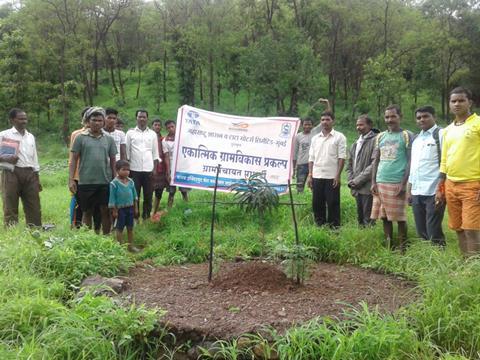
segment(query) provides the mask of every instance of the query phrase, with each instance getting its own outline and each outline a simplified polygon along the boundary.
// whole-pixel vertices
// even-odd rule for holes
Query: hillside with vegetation
[[[311,107],[319,97],[328,97],[335,109],[338,127],[353,141],[356,135],[353,124],[357,115],[368,112],[383,129],[382,109],[390,102],[402,105],[406,127],[416,129],[412,113],[418,105],[435,104],[441,124],[448,122],[448,89],[461,84],[472,89],[480,101],[480,9],[478,1],[322,0],[178,0],[156,1],[26,0],[0,6],[0,110],[4,115],[13,105],[27,110],[30,129],[38,138],[42,186],[41,199],[43,221],[56,227],[48,231],[29,229],[21,223],[0,233],[0,359],[184,359],[196,344],[179,339],[161,324],[165,310],[100,294],[80,288],[83,279],[92,275],[129,277],[134,270],[205,264],[209,257],[212,192],[192,191],[189,203],[184,203],[178,194],[173,208],[157,222],[146,221],[135,227],[135,243],[143,252],[131,254],[111,236],[101,236],[85,229],[70,229],[66,141],[70,132],[79,127],[80,112],[86,105],[115,106],[128,127],[135,126],[135,109],[148,108],[151,118],[175,119],[179,105],[186,104],[220,112],[259,116],[272,115],[304,116],[322,109]],[[215,222],[215,279],[221,264],[260,258],[272,260],[280,248],[289,261],[306,255],[311,262],[327,263],[345,273],[351,266],[408,281],[414,288],[411,301],[388,313],[369,303],[341,304],[346,310],[337,316],[316,318],[282,332],[273,330],[220,340],[200,357],[206,359],[302,359],[373,360],[396,359],[455,360],[480,358],[480,259],[462,259],[454,231],[446,230],[447,246],[442,250],[416,238],[411,210],[408,218],[410,245],[405,254],[385,248],[381,225],[359,230],[356,220],[356,205],[343,177],[341,193],[342,227],[337,231],[315,227],[311,214],[311,193],[294,194],[299,238],[304,247],[297,248],[290,207],[284,205],[262,217],[231,205],[233,194],[220,194]],[[227,309],[233,316],[245,309],[233,307]],[[288,196],[280,196],[280,202],[289,203]]]
[[[173,0],[161,1],[117,0],[109,1],[29,0],[3,4],[0,10],[0,111],[4,113],[13,106],[26,108],[32,122],[46,132],[59,130],[64,141],[76,126],[80,110],[85,106],[95,104],[115,106],[129,120],[135,108],[144,107],[163,118],[174,118],[177,106],[187,104],[211,110],[246,115],[306,115],[318,97],[328,97],[341,120],[351,123],[359,113],[368,113],[378,120],[387,103],[400,103],[409,119],[416,105],[435,104],[441,119],[448,119],[447,93],[452,87],[461,84],[479,94],[480,11],[478,1],[427,0],[414,2],[393,0],[349,0],[333,2],[324,0],[229,0],[213,1]]]

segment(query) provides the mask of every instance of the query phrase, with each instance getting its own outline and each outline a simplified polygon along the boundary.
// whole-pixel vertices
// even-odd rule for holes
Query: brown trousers
[[[26,223],[30,226],[41,226],[41,215],[39,191],[39,186],[38,173],[35,173],[32,168],[25,168],[15,167],[13,172],[4,169],[2,176],[2,191],[4,218],[4,222],[5,226],[15,225],[18,221],[18,215],[19,199],[22,200],[23,207],[25,214]]]

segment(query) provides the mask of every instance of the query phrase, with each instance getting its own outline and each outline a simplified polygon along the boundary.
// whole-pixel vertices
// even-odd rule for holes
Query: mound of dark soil
[[[131,271],[128,280],[128,289],[121,295],[125,301],[163,309],[168,312],[161,320],[176,337],[193,343],[207,339],[226,339],[246,333],[255,332],[266,326],[272,326],[281,332],[295,324],[301,323],[318,316],[342,317],[344,310],[349,310],[363,301],[371,308],[377,307],[384,312],[390,312],[415,299],[412,284],[394,277],[355,267],[324,263],[315,264],[311,270],[311,276],[303,286],[297,286],[283,274],[279,266],[258,261],[238,263],[223,263],[210,285],[207,280],[208,264],[202,264],[161,267],[157,268],[147,264],[141,264]]]
[[[290,290],[295,287],[295,283],[290,279],[276,266],[267,262],[254,261],[252,262],[241,262],[229,265],[225,271],[221,270],[212,282],[211,286],[218,289],[240,291],[272,291],[270,292]]]

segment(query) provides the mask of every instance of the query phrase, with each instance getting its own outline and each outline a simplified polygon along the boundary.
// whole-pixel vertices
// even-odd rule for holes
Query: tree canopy
[[[330,97],[334,109],[339,106],[352,117],[361,112],[376,114],[389,102],[402,103],[407,96],[416,105],[419,95],[441,106],[440,115],[446,118],[448,111],[447,92],[454,86],[461,84],[471,88],[480,101],[480,1],[452,0],[335,0],[153,0],[24,0],[16,7],[5,3],[0,9],[0,95],[2,111],[14,106],[24,107],[42,116],[62,116],[65,140],[70,130],[71,114],[74,104],[93,105],[99,90],[100,74],[104,74],[116,104],[123,106],[126,102],[124,85],[127,77],[137,82],[136,99],[140,99],[146,89],[153,93],[157,110],[167,101],[167,89],[176,88],[177,103],[195,105],[198,101],[210,110],[216,110],[221,104],[222,95],[227,91],[235,101],[240,93],[245,94],[247,105],[237,112],[249,114],[254,106],[265,114],[301,115],[300,103],[313,103],[320,95]]]

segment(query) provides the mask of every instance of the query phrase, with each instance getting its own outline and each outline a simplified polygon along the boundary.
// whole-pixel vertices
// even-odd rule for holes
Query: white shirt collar
[[[433,134],[433,131],[439,126],[436,124],[434,124],[431,128],[425,131],[423,130],[421,130],[420,135],[422,135],[426,133],[430,133]]]
[[[331,136],[335,136],[335,132],[336,133],[334,129],[332,129],[329,134],[325,135],[323,131],[324,130],[320,131],[319,135],[322,137],[327,137],[331,135]]]
[[[22,135],[13,125],[11,129],[12,132],[20,135],[21,136],[25,136],[29,135],[29,131],[28,133],[27,129],[25,129],[25,133]]]

